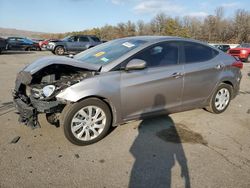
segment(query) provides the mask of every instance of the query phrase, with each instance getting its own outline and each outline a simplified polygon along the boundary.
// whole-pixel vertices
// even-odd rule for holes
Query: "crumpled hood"
[[[56,64],[69,65],[75,67],[81,68],[89,70],[98,71],[101,67],[101,65],[95,65],[83,62],[80,61],[72,58],[56,56],[48,56],[37,60],[30,64],[25,67],[22,71],[30,73],[32,75],[39,71],[40,70],[50,65]]]

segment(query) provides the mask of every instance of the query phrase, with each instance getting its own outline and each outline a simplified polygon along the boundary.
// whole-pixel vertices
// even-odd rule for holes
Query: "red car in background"
[[[57,39],[45,39],[47,40],[40,41],[39,44],[40,48],[46,48],[49,42],[53,42],[59,40]]]
[[[230,50],[227,52],[231,55],[239,58],[241,61],[246,62],[250,62],[250,43],[244,43],[240,45],[235,48],[230,49]]]

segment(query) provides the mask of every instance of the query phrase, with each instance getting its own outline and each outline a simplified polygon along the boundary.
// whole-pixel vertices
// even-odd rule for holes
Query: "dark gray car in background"
[[[146,37],[131,37],[114,40],[95,47],[78,54],[74,58],[60,57],[48,57],[40,59],[24,68],[17,76],[14,94],[14,101],[20,114],[20,121],[32,127],[39,127],[38,113],[46,113],[47,119],[50,123],[63,126],[66,137],[73,143],[79,145],[85,145],[97,142],[107,134],[111,126],[116,126],[131,120],[140,119],[155,115],[174,113],[197,108],[204,108],[214,113],[221,113],[226,110],[231,100],[237,95],[242,75],[241,74],[242,63],[224,52],[201,42],[195,40],[173,37],[144,36]]]
[[[61,40],[55,40],[48,43],[47,49],[51,51],[55,54],[58,55],[63,55],[66,53],[77,53],[93,47],[102,43],[99,38],[93,35],[75,35],[71,36],[68,36]]]
[[[3,38],[0,37],[0,55],[2,51],[6,50],[7,40]]]

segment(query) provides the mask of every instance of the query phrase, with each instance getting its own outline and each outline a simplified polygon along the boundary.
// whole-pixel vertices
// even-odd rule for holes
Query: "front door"
[[[76,36],[71,36],[73,37],[69,38],[67,42],[66,41],[68,51],[78,51],[79,47],[78,37]]]
[[[168,42],[164,43],[161,43],[154,45],[151,47],[134,56],[133,59],[140,59],[145,60],[147,64],[147,68],[142,70],[126,71],[121,72],[121,97],[122,113],[123,119],[127,120],[140,117],[149,114],[156,112],[157,113],[161,111],[168,113],[178,110],[181,104],[181,98],[183,86],[183,65],[178,64],[179,55],[178,51],[178,45],[173,42]]]

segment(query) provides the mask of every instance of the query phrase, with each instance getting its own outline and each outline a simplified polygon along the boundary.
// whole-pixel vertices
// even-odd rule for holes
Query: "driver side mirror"
[[[144,60],[138,59],[133,59],[129,61],[125,68],[126,71],[133,70],[140,70],[146,68],[146,62]]]

